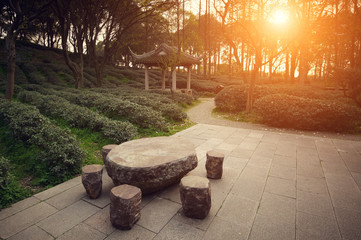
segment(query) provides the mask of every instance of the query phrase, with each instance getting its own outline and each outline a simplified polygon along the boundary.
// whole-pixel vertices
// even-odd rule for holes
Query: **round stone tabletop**
[[[125,184],[133,185],[141,188],[143,193],[148,193],[156,191],[179,181],[183,176],[196,167],[198,163],[195,150],[194,144],[182,138],[174,137],[157,137],[153,138],[145,138],[126,142],[115,147],[109,152],[104,161],[109,175],[116,185]]]

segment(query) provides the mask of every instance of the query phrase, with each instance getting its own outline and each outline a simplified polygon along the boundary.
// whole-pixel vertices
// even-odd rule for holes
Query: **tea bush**
[[[103,93],[103,94],[91,91],[83,91],[75,89],[66,89],[66,91],[58,91],[50,89],[46,89],[40,86],[34,85],[24,85],[25,89],[30,90],[35,90],[43,94],[49,94],[56,95],[65,99],[72,103],[89,108],[95,108],[102,113],[109,115],[109,117],[114,118],[124,118],[128,120],[132,123],[137,125],[143,128],[149,128],[153,127],[160,130],[164,131],[168,131],[168,125],[165,120],[160,113],[148,107],[144,106],[125,100],[120,99],[115,96],[111,94]]]
[[[215,98],[215,103],[216,107],[223,111],[230,112],[237,112],[245,110],[246,107],[247,95],[246,89],[244,85],[232,85],[234,86],[230,86],[226,87],[217,94]]]
[[[14,176],[9,173],[9,163],[8,159],[0,155],[0,209],[7,207],[14,202],[15,202],[30,196],[31,194],[31,190],[27,189],[23,189],[15,180]]]
[[[168,98],[158,94],[145,92],[146,91],[134,90],[130,90],[128,87],[128,90],[120,90],[123,88],[115,88],[111,89],[107,88],[101,88],[93,90],[97,92],[109,93],[118,97],[123,100],[127,100],[137,104],[149,107],[156,111],[161,112],[162,116],[177,121],[182,121],[187,118],[187,115],[183,112],[181,108],[175,104]]]
[[[2,156],[0,156],[0,188],[4,188],[8,181],[9,173],[9,161],[7,159]]]
[[[260,98],[254,102],[254,111],[262,117],[264,123],[277,127],[283,127],[307,130],[327,130],[338,131],[353,130],[360,121],[361,115],[361,110],[354,106],[347,105],[341,102],[335,101],[305,98],[283,94],[273,94]]]
[[[44,114],[51,117],[64,119],[71,126],[82,128],[89,128],[95,131],[101,132],[116,143],[120,143],[133,139],[137,132],[137,129],[130,123],[125,121],[123,122],[111,120],[87,108],[72,104],[68,101],[60,97],[53,95],[41,95],[39,92],[23,91],[19,93],[18,97],[20,101],[34,105]]]
[[[84,155],[75,138],[67,131],[53,124],[34,107],[17,102],[10,102],[0,98],[0,118],[3,123],[7,124],[13,136],[18,139],[37,146],[42,150],[39,156],[39,167],[46,169],[47,178],[50,183],[58,183],[79,172],[82,160]]]

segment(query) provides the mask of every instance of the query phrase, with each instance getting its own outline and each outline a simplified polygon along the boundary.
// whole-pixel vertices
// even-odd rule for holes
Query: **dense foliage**
[[[34,107],[15,102],[10,102],[0,98],[0,117],[3,124],[7,124],[13,136],[18,139],[28,143],[29,144],[33,144],[39,147],[41,151],[38,157],[38,167],[45,169],[47,182],[54,183],[60,182],[69,177],[79,172],[81,164],[84,154],[74,137],[66,130],[60,128],[52,123],[45,117]]]
[[[34,105],[45,115],[55,118],[60,118],[66,120],[70,126],[81,128],[88,128],[94,131],[102,132],[104,136],[114,141],[114,143],[121,143],[133,139],[137,133],[137,129],[132,124],[127,121],[122,121],[122,122],[109,119],[85,107],[83,107],[73,104],[62,98],[54,95],[43,95],[37,92],[26,91],[24,90],[19,93],[18,97],[20,101]]]
[[[229,86],[225,88],[218,93],[215,98],[215,101],[216,107],[223,111],[229,112],[233,112],[242,111],[244,110],[246,106],[247,94],[246,89],[244,85],[236,85],[232,86]]]
[[[354,130],[356,126],[356,123],[360,123],[361,117],[361,111],[359,108],[336,101],[325,100],[304,98],[300,97],[283,94],[270,94],[255,101],[255,112],[261,116],[264,122],[272,126],[309,130],[318,130],[341,131]]]

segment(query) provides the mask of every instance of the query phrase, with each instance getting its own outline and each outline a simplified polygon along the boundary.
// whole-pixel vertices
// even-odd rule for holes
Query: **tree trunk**
[[[308,63],[307,50],[306,46],[301,46],[300,52],[300,56],[299,73],[299,82],[302,86],[303,85],[307,82],[307,75],[309,70],[308,67]]]
[[[15,74],[16,54],[16,35],[12,32],[8,32],[6,39],[6,46],[8,54],[7,69],[7,79],[5,95],[6,99],[10,100],[11,102],[14,92],[14,80]]]
[[[254,102],[253,96],[255,84],[258,78],[259,74],[259,70],[261,66],[262,57],[260,56],[262,55],[260,51],[262,51],[259,49],[255,49],[256,54],[255,58],[254,69],[251,76],[248,93],[247,96],[246,111],[247,113],[251,113],[253,109],[253,100]]]

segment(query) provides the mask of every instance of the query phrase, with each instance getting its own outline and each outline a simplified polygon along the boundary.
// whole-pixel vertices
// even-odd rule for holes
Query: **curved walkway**
[[[239,128],[252,129],[257,130],[277,132],[286,133],[299,134],[307,136],[312,136],[329,138],[349,140],[361,141],[361,135],[351,134],[345,134],[324,132],[306,131],[297,130],[289,129],[276,128],[261,124],[257,124],[227,120],[228,119],[217,118],[212,115],[212,111],[215,107],[214,98],[200,98],[201,103],[192,108],[187,111],[188,117],[193,122],[213,125],[224,126]]]

